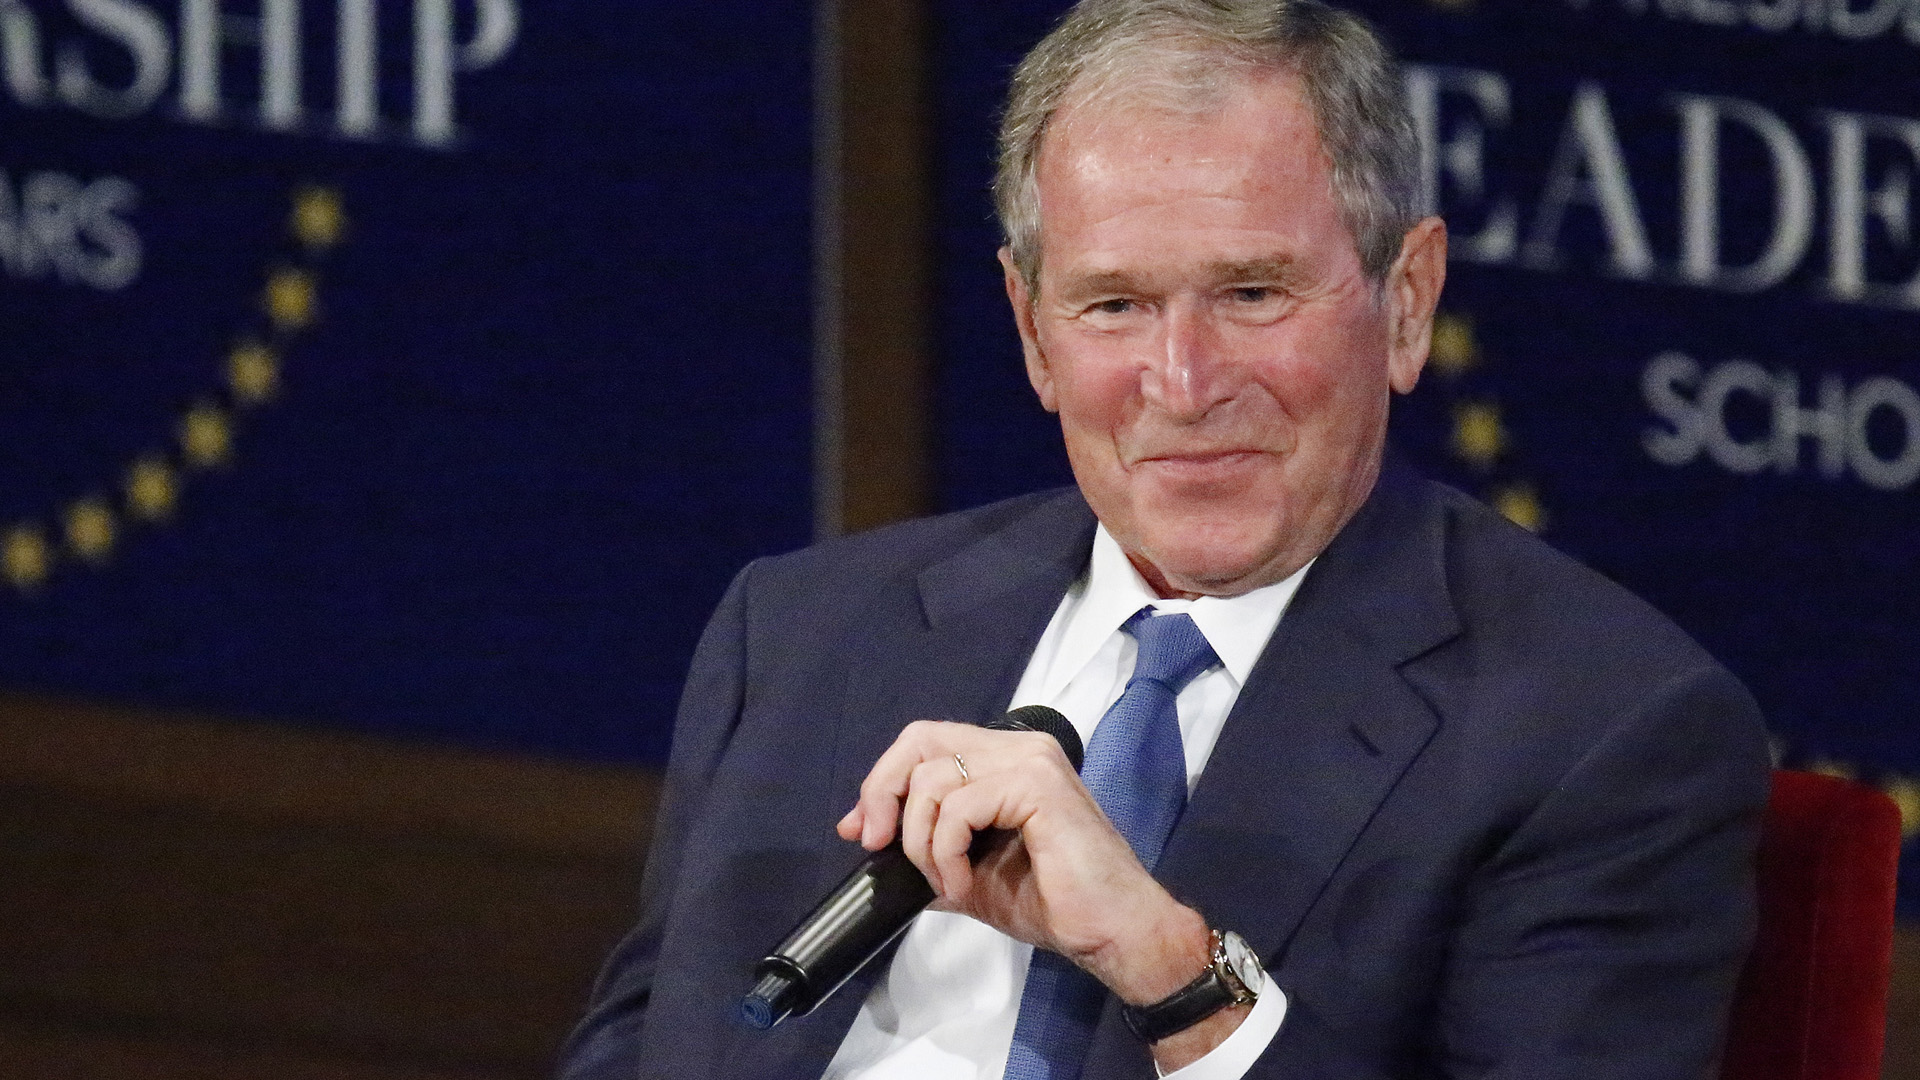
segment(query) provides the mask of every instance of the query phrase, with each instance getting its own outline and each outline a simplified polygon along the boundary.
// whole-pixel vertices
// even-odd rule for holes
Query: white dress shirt
[[[1102,525],[1097,531],[1088,570],[1067,591],[1033,653],[1009,708],[1042,703],[1063,712],[1086,743],[1103,714],[1121,695],[1134,667],[1137,644],[1120,626],[1149,603],[1161,613],[1188,613],[1221,660],[1191,682],[1176,698],[1190,794],[1201,775],[1224,722],[1304,574],[1305,568],[1281,582],[1229,599],[1159,600]],[[824,1076],[833,1080],[999,1080],[1004,1075],[1032,948],[968,916],[930,910],[916,917],[884,976],[873,988]],[[1167,1076],[1181,1080],[1238,1080],[1279,1031],[1287,1005],[1269,977],[1248,1017],[1225,1042],[1197,1061]]]

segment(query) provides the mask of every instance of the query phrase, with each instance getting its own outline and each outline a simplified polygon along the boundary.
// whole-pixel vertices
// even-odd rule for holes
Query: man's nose
[[[1175,303],[1167,306],[1161,339],[1142,376],[1142,392],[1147,402],[1175,419],[1196,421],[1233,396],[1236,368],[1212,314],[1200,305]]]

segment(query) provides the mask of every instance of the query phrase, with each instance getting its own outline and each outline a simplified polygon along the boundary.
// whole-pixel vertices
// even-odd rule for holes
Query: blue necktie
[[[1186,770],[1175,702],[1179,691],[1218,659],[1193,620],[1185,614],[1154,616],[1150,606],[1133,615],[1122,628],[1140,643],[1134,671],[1123,693],[1098,723],[1087,748],[1081,776],[1089,791],[1146,868],[1152,870],[1186,801]],[[1028,972],[1005,1076],[1006,1080],[1076,1080],[1107,991],[1100,982],[1058,954],[1036,949]]]

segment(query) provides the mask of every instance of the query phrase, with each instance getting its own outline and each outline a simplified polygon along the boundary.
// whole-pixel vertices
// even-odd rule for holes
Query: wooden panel
[[[925,513],[930,508],[928,430],[931,422],[929,316],[931,302],[930,149],[926,83],[927,40],[924,0],[839,0],[841,81],[840,207],[843,400],[843,528],[851,532]]]
[[[0,1076],[201,1077],[531,1078],[548,1074],[554,1049],[580,1012],[593,972],[634,914],[643,829],[658,783],[652,776],[169,717],[124,715],[104,709],[0,698]]]
[[[430,1071],[352,1059],[317,1059],[257,1049],[72,1033],[0,1030],[0,1076],[25,1080],[517,1080],[539,1074]]]
[[[641,770],[558,763],[343,736],[256,723],[238,723],[0,692],[0,781],[54,786],[234,811],[245,815],[472,837],[536,849],[587,852],[623,857],[645,842],[658,779]]]

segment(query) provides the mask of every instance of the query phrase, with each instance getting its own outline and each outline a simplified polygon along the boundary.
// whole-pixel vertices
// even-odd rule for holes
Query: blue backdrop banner
[[[1897,0],[1356,0],[1410,62],[1407,90],[1423,137],[1425,199],[1449,221],[1453,258],[1432,360],[1421,388],[1395,408],[1394,440],[1426,470],[1473,492],[1668,611],[1744,678],[1760,698],[1787,763],[1858,775],[1885,788],[1920,825],[1920,726],[1910,713],[1920,696],[1920,595],[1908,578],[1920,552],[1914,512],[1920,460],[1920,232],[1912,210],[1920,142],[1920,7]],[[1056,425],[1032,403],[1002,294],[988,197],[995,106],[1011,66],[1068,5],[1053,0],[951,0],[938,8],[942,311],[970,313],[942,325],[942,492],[950,507],[1069,479]]]
[[[661,760],[672,703],[700,622],[740,563],[809,538],[811,17],[802,5],[514,0],[0,0],[0,684],[606,759]],[[1755,688],[1787,762],[1856,774],[1887,789],[1919,822],[1920,591],[1907,586],[1920,447],[1920,225],[1912,211],[1920,158],[1920,7],[1898,0],[1358,0],[1410,61],[1407,86],[1423,136],[1425,198],[1449,220],[1455,251],[1428,377],[1395,411],[1395,441],[1423,467],[1481,496],[1670,612]],[[988,195],[994,118],[1010,67],[1066,7],[1062,0],[944,0],[934,6],[938,244],[938,498],[952,508],[1069,480],[1054,423],[1031,401],[1001,288]]]
[[[0,680],[14,687],[597,757],[660,760],[692,639],[732,572],[753,555],[799,545],[810,536],[810,13],[801,5],[533,0],[179,0],[6,0],[0,3],[0,587]]]

